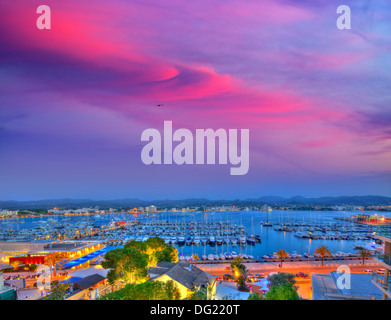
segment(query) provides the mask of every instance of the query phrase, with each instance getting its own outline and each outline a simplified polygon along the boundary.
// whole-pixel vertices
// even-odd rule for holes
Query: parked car
[[[301,278],[307,278],[308,276],[308,274],[303,272],[298,272],[296,275],[296,277]]]
[[[224,280],[230,280],[234,279],[233,275],[229,274],[224,274],[223,277]]]
[[[380,274],[385,274],[385,269],[377,269],[377,271],[376,272]]]

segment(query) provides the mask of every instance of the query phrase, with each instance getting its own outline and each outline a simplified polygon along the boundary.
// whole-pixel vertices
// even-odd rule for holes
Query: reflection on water
[[[277,210],[268,213],[264,211],[223,212],[219,212],[204,214],[200,212],[180,213],[159,213],[148,217],[140,215],[136,217],[130,214],[110,214],[100,215],[99,218],[92,221],[93,216],[67,216],[14,219],[0,222],[0,229],[11,229],[15,230],[28,229],[34,229],[37,225],[36,221],[43,220],[52,219],[51,224],[55,226],[55,221],[60,221],[66,218],[70,222],[76,222],[82,220],[91,219],[91,223],[95,225],[101,225],[109,223],[111,221],[130,221],[136,219],[143,222],[157,220],[173,222],[187,221],[204,222],[215,222],[228,221],[233,225],[242,225],[249,235],[260,235],[263,241],[254,245],[236,245],[228,244],[210,246],[208,245],[204,246],[186,245],[180,246],[176,245],[180,254],[189,255],[196,253],[201,257],[203,254],[231,252],[244,253],[253,255],[255,258],[263,255],[272,253],[280,249],[284,249],[290,252],[296,251],[301,254],[314,251],[317,246],[324,245],[333,251],[354,252],[354,245],[358,241],[350,240],[314,240],[294,237],[294,232],[275,231],[272,227],[261,226],[261,222],[269,221],[274,224],[292,224],[296,223],[317,224],[321,225],[330,224],[336,224],[348,226],[353,224],[348,221],[342,221],[334,219],[336,217],[348,218],[353,214],[357,214],[357,212],[323,211],[288,211]],[[385,215],[390,218],[390,213],[377,213],[380,215]]]

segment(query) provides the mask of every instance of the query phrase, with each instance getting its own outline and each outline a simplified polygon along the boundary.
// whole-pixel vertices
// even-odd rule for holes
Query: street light
[[[311,239],[309,238],[308,253],[308,275],[310,275],[310,266],[309,262],[310,256]]]

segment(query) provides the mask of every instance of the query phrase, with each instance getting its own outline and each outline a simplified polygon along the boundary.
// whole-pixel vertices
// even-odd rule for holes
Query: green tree
[[[134,248],[138,250],[143,253],[148,255],[148,267],[156,266],[156,264],[162,261],[174,262],[178,262],[178,250],[170,245],[165,245],[164,240],[158,237],[153,237],[148,239],[148,240],[144,242],[140,241],[132,241],[126,244],[124,248]]]
[[[321,256],[321,265],[323,266],[324,257],[329,256],[333,255],[332,254],[331,250],[327,248],[328,247],[322,245],[322,246],[317,247],[313,253]]]
[[[266,293],[265,298],[265,300],[300,300],[295,287],[291,283],[287,283],[282,285],[276,286],[271,286],[270,291]]]
[[[257,293],[254,293],[250,294],[247,300],[263,300],[263,296]]]
[[[247,276],[248,270],[245,265],[241,263],[236,260],[231,262],[231,269],[233,273],[235,280],[238,284],[238,287],[239,291],[249,291],[249,290],[246,285],[245,281]]]
[[[195,253],[195,254],[192,255],[192,259],[193,258],[195,262],[195,267],[197,265],[197,261],[200,260],[199,257],[199,255]]]
[[[131,247],[127,247],[122,249],[117,249],[107,252],[105,256],[105,261],[101,262],[103,267],[110,270],[107,275],[108,280],[112,285],[116,280],[121,279],[126,283],[139,283],[146,280],[148,276],[147,273],[148,260],[148,256],[135,248]]]
[[[208,300],[207,298],[208,294],[207,292],[207,288],[199,288],[193,292],[188,299],[189,300]]]
[[[363,265],[365,265],[365,260],[369,257],[371,256],[370,252],[364,249],[360,250],[358,254],[359,254],[359,256],[362,260],[363,261]]]
[[[180,293],[178,288],[174,282],[170,280],[166,282],[154,281],[149,281],[139,284],[127,284],[124,288],[120,290],[98,298],[100,300],[180,300]]]
[[[270,282],[270,286],[279,286],[287,284],[291,284],[293,285],[297,282],[294,280],[295,276],[296,275],[289,273],[278,273],[268,277],[268,281]]]
[[[65,297],[68,289],[69,289],[71,285],[68,281],[67,283],[59,283],[55,285],[50,294],[44,297],[43,296],[43,300],[63,300]]]
[[[145,243],[146,247],[146,254],[147,252],[149,258],[148,262],[148,266],[156,266],[156,264],[161,261],[159,261],[160,255],[159,257],[159,252],[164,251],[167,247],[169,245],[166,245],[163,239],[158,237],[153,237],[148,239]]]
[[[233,262],[242,263],[244,261],[242,257],[238,256],[236,257],[232,260]]]
[[[165,249],[156,253],[156,255],[158,263],[162,261],[171,262],[175,263],[179,261],[178,254],[178,249],[172,246],[168,245],[167,245]]]
[[[146,253],[147,251],[147,247],[145,242],[141,241],[131,241],[124,245],[124,247],[125,249],[130,248],[134,248],[143,253]]]
[[[286,250],[282,249],[281,249],[276,252],[276,253],[279,258],[281,262],[280,266],[282,269],[283,261],[283,260],[289,258],[289,254]]]

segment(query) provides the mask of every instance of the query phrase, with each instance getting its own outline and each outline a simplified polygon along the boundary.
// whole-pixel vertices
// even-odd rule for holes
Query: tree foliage
[[[193,292],[188,298],[188,300],[208,300],[208,289],[206,288],[199,288]]]
[[[164,240],[158,237],[153,237],[148,239],[148,240],[144,242],[140,241],[132,241],[126,244],[124,248],[134,248],[147,255],[148,257],[148,267],[154,267],[158,263],[162,261],[173,262],[178,262],[178,250],[170,245],[165,245]]]
[[[120,290],[98,298],[100,300],[180,300],[180,293],[178,288],[174,282],[170,280],[166,282],[156,281],[150,281],[139,284],[127,284],[124,288]]]
[[[289,273],[281,273],[281,272],[268,277],[269,283],[270,281],[270,286],[278,286],[287,284],[291,284],[293,285],[297,282],[294,280],[295,276],[296,275]]]
[[[320,255],[321,256],[322,266],[323,266],[324,257],[333,255],[330,249],[328,249],[328,247],[321,245],[315,249],[314,254]]]
[[[289,254],[286,250],[282,249],[281,249],[277,251],[276,254],[279,258],[281,262],[281,264],[280,265],[282,269],[283,261],[283,260],[289,258]]]
[[[102,262],[103,268],[110,269],[107,275],[108,280],[111,284],[120,279],[127,283],[139,283],[146,280],[147,276],[148,256],[140,251],[133,247],[126,247],[122,249],[117,249],[107,252],[105,256],[105,261]]]
[[[250,294],[247,300],[263,300],[263,296],[257,293],[254,293]]]
[[[248,271],[248,270],[245,265],[239,262],[241,260],[235,260],[231,262],[231,269],[233,273],[235,280],[238,284],[238,290],[241,291],[249,291],[245,283]]]
[[[128,243],[122,248],[116,249],[108,252],[105,256],[105,261],[101,263],[103,267],[110,270],[107,277],[110,283],[114,283],[115,281],[120,279],[128,283],[140,283],[148,279],[147,271],[149,267],[155,267],[160,261],[174,262],[178,262],[178,250],[172,246],[164,244],[164,240],[158,237],[153,237],[144,242],[140,241],[132,241]]]
[[[358,254],[361,259],[362,259],[363,263],[364,266],[365,264],[365,260],[371,256],[371,253],[367,250],[364,249],[360,250]]]
[[[265,300],[300,300],[295,287],[290,283],[286,283],[282,285],[275,285],[271,287],[269,292],[267,292],[265,296]]]
[[[66,295],[68,289],[69,289],[71,285],[68,281],[67,283],[59,283],[55,285],[50,294],[44,297],[43,296],[43,300],[63,300]]]
[[[161,251],[159,251],[156,253],[157,263],[164,261],[169,262],[177,263],[179,261],[178,256],[178,249],[172,246],[168,245],[166,245],[166,248]]]

